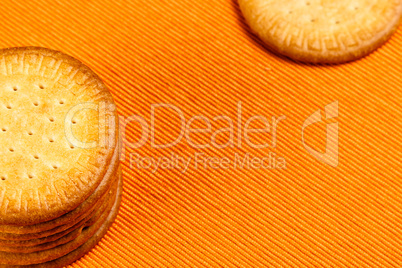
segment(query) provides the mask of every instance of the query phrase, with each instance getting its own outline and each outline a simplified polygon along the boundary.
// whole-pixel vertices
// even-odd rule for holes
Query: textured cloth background
[[[316,66],[296,63],[270,53],[245,25],[235,0],[209,1],[181,0],[41,1],[2,1],[0,8],[0,45],[6,47],[34,45],[60,50],[78,58],[96,71],[112,91],[121,116],[140,115],[150,123],[150,106],[154,103],[168,103],[180,108],[187,120],[198,114],[211,119],[219,115],[226,115],[236,121],[238,101],[242,101],[243,125],[250,116],[263,115],[267,117],[285,115],[286,119],[279,124],[276,148],[254,149],[244,143],[241,148],[212,149],[193,149],[184,139],[171,149],[152,149],[149,141],[139,149],[127,149],[123,163],[124,181],[124,196],[119,216],[110,231],[94,250],[71,267],[396,267],[402,267],[402,178],[401,167],[402,93],[401,89],[402,27],[386,45],[362,60],[337,66]],[[169,156],[173,152],[182,156],[192,156],[199,151],[209,156],[233,158],[236,153],[261,157],[272,152],[286,159],[286,169],[209,169],[191,167],[183,174],[178,169],[160,170],[156,173],[130,165],[129,155],[134,153],[151,157]],[[339,117],[328,122],[324,120],[305,131],[306,142],[316,150],[325,150],[325,129],[327,123],[339,122],[339,166],[335,168],[318,161],[304,149],[301,140],[301,127],[305,119],[315,111],[336,100],[339,101]],[[156,143],[174,141],[180,126],[174,112],[158,113]],[[138,124],[133,123],[127,126],[125,141],[137,141],[142,134]],[[209,142],[211,134],[193,134],[193,140],[199,143]],[[266,142],[267,136],[261,133],[251,135],[256,143]],[[213,129],[224,126],[214,122]],[[219,137],[223,143],[227,137]]]

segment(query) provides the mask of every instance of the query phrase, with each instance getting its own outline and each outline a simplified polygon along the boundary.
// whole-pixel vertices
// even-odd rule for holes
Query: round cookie
[[[27,240],[0,240],[0,251],[9,252],[22,252],[20,253],[39,251],[34,249],[38,247],[45,246],[49,248],[52,242],[57,241],[57,243],[63,243],[60,241],[65,241],[75,239],[80,234],[79,229],[87,225],[92,225],[93,221],[99,217],[101,212],[105,209],[108,204],[108,200],[112,199],[112,198],[115,193],[118,186],[118,182],[121,172],[119,172],[114,176],[116,180],[115,181],[110,189],[108,194],[101,201],[99,205],[92,213],[88,215],[82,220],[71,227],[61,232],[51,235],[44,237]]]
[[[104,178],[109,166],[118,140],[116,121],[117,116],[111,94],[98,76],[79,61],[63,53],[43,48],[27,47],[0,50],[0,113],[0,141],[2,145],[0,152],[0,225],[32,225],[52,220],[74,210],[88,198],[97,188]]]
[[[101,218],[105,211],[109,211],[114,203],[114,198],[110,198],[112,199],[105,200],[106,202],[102,204],[102,205],[96,212],[83,222],[74,227],[72,230],[68,230],[69,232],[61,236],[56,239],[51,239],[54,241],[48,241],[42,242],[36,245],[30,246],[12,246],[10,247],[0,246],[0,252],[15,253],[32,253],[46,250],[54,248],[58,246],[63,245],[75,239],[81,235],[83,229],[92,225]],[[111,194],[116,196],[116,189],[111,190]]]
[[[65,230],[72,226],[84,218],[94,210],[96,206],[100,204],[114,181],[117,173],[121,172],[118,159],[119,159],[120,150],[116,148],[112,161],[113,165],[110,166],[104,178],[101,183],[92,195],[87,200],[74,210],[65,214],[60,217],[50,221],[38,224],[25,226],[20,226],[4,225],[0,226],[0,240],[27,240],[51,235]]]
[[[24,261],[14,257],[9,258],[21,264],[16,265],[9,265],[13,261],[6,260],[8,264],[4,264],[4,255],[1,259],[0,264],[0,268],[32,267],[32,268],[47,267],[55,268],[59,267],[63,267],[71,263],[80,258],[92,249],[102,238],[107,232],[109,228],[113,223],[118,213],[121,201],[122,187],[122,177],[119,180],[119,186],[116,195],[115,201],[112,208],[106,215],[106,217],[100,219],[93,225],[84,230],[81,236],[71,242],[68,243],[55,248],[49,251],[46,251],[31,255],[37,258],[45,258],[44,256],[51,258],[55,256],[60,256],[60,257],[47,262],[34,264],[27,264],[32,262],[24,258],[26,264],[22,264]],[[69,254],[64,254],[67,248],[72,249]]]
[[[401,21],[402,11],[402,0],[358,0],[354,1],[346,0],[329,1],[315,0],[239,0],[240,8],[251,29],[274,51],[298,61],[317,63],[340,63],[355,60],[369,54],[387,41],[396,30]]]
[[[92,209],[87,213],[83,214],[70,222],[63,225],[58,226],[52,229],[36,233],[20,234],[0,233],[0,245],[12,243],[18,244],[19,243],[31,242],[35,240],[50,239],[56,237],[60,235],[66,231],[72,228],[76,225],[84,222],[93,216],[97,211],[109,197],[107,193],[103,196],[102,196],[93,209]],[[114,188],[111,185],[110,189]]]

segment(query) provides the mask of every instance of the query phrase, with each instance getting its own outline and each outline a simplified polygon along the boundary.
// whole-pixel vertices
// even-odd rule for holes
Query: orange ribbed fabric
[[[184,137],[177,145],[163,149],[152,148],[150,134],[145,145],[138,149],[125,147],[122,163],[124,175],[124,194],[119,216],[110,231],[97,247],[70,267],[402,267],[402,175],[401,171],[402,91],[402,28],[379,50],[365,58],[351,63],[333,66],[299,64],[273,54],[266,49],[245,24],[235,0],[212,1],[178,0],[51,1],[39,0],[34,2],[22,1],[2,1],[0,8],[0,47],[27,46],[42,46],[63,51],[81,60],[96,71],[112,91],[121,117],[138,115],[151,124],[151,104],[163,103],[173,105],[181,110],[187,122],[194,116],[203,116],[211,121],[211,133],[189,133],[192,142],[200,144],[209,143],[213,132],[228,125],[224,120],[213,121],[214,117],[222,115],[234,121],[234,146],[221,149],[212,147],[201,149],[194,148]],[[159,159],[173,154],[194,158],[195,154],[235,161],[236,155],[261,158],[273,154],[286,160],[286,167],[278,168],[236,167],[218,168],[190,165],[186,173],[177,167],[160,169],[156,172],[137,166],[134,158],[139,156]],[[301,131],[304,121],[320,108],[322,120],[304,130],[305,143],[316,151],[325,152],[326,126],[339,123],[339,164],[334,167],[319,161],[303,147]],[[286,116],[277,126],[276,147],[272,146],[272,133],[249,133],[250,141],[259,144],[267,142],[271,145],[263,149],[253,148],[244,139],[238,147],[237,110],[240,101],[242,114],[241,127],[243,134],[249,117],[259,115],[268,118]],[[155,114],[155,143],[166,143],[175,139],[180,131],[179,115],[171,109],[159,108]],[[138,141],[141,136],[141,126],[133,122],[127,125],[124,137],[125,143]],[[338,117],[326,119],[325,106],[338,100]],[[217,136],[217,141],[223,145],[230,137],[227,132]],[[205,122],[196,119],[191,126],[206,127]],[[262,126],[262,120],[257,120],[249,126]]]

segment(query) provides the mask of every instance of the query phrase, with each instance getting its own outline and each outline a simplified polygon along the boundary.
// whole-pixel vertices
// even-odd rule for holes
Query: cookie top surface
[[[43,48],[26,47],[0,50],[0,134],[0,224],[19,225],[30,225],[54,219],[76,208],[95,190],[102,180],[111,160],[117,140],[116,113],[111,94],[98,76],[81,62],[63,53]]]
[[[250,28],[272,49],[277,52],[299,61],[318,63],[338,63],[350,61],[363,57],[376,49],[389,39],[400,23],[402,12],[402,0],[358,0],[354,1],[346,0],[284,0],[280,1],[270,0],[239,0],[239,5]]]

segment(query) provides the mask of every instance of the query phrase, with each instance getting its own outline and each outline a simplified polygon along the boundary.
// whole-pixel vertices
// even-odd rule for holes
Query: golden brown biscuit
[[[24,254],[0,253],[0,268],[25,267],[51,267],[53,268],[62,267],[69,264],[78,259],[93,248],[101,239],[105,234],[117,216],[121,200],[122,186],[122,180],[120,177],[118,190],[116,193],[116,198],[113,206],[110,211],[99,219],[95,224],[83,230],[82,234],[77,238],[70,242],[50,250],[47,250],[34,253]],[[51,259],[47,262],[41,263],[39,260],[44,260],[46,259]]]
[[[109,167],[104,179],[93,194],[83,203],[76,209],[62,216],[51,221],[33,225],[23,226],[11,226],[3,225],[0,229],[7,230],[0,232],[0,245],[2,242],[1,240],[28,240],[47,236],[64,231],[83,219],[84,218],[95,209],[96,204],[100,204],[102,202],[101,198],[105,196],[115,178],[117,172],[120,172],[118,161],[120,151],[116,149],[112,159],[114,164]]]
[[[110,123],[117,118],[111,94],[98,76],[79,61],[63,53],[42,48],[27,47],[0,50],[0,111],[2,115],[0,119],[0,142],[2,146],[0,152],[0,225],[32,225],[52,220],[74,210],[93,194],[104,178],[112,159],[118,138],[116,125]]]
[[[89,250],[88,245],[94,246],[93,242],[100,239],[97,235],[103,235],[116,216],[121,198],[121,169],[119,163],[120,152],[118,119],[112,96],[98,76],[78,60],[59,52],[43,48],[27,47],[0,50],[0,111],[3,115],[0,119],[0,187],[0,267],[47,265],[53,267],[62,263],[72,262],[80,254]]]
[[[299,61],[318,63],[340,63],[358,59],[370,53],[387,41],[397,28],[401,20],[402,12],[402,0],[329,0],[325,1],[319,0],[239,0],[239,5],[249,26],[270,48],[279,53]]]
[[[56,239],[51,239],[54,241],[47,241],[46,242],[47,238],[41,238],[45,241],[35,245],[31,246],[4,246],[0,246],[0,252],[15,253],[32,253],[46,250],[51,249],[56,247],[67,243],[75,239],[81,235],[84,228],[91,226],[99,220],[104,213],[108,210],[110,211],[114,203],[114,197],[117,191],[117,183],[116,186],[111,189],[109,198],[107,199],[93,215],[91,215],[84,221],[73,228],[68,230],[69,232],[63,235]],[[30,242],[29,241],[24,242]]]
[[[108,203],[112,198],[115,193],[118,186],[118,181],[121,175],[121,171],[114,176],[116,180],[113,184],[108,193],[101,201],[99,205],[92,213],[88,215],[83,219],[71,227],[67,229],[49,236],[27,240],[0,240],[0,251],[9,252],[19,252],[24,253],[29,252],[40,251],[34,249],[46,244],[47,248],[51,248],[51,242],[57,241],[57,243],[63,243],[60,241],[69,241],[78,237],[80,233],[83,226],[88,226],[92,225],[94,220],[96,221],[99,216],[101,211],[105,210]]]

